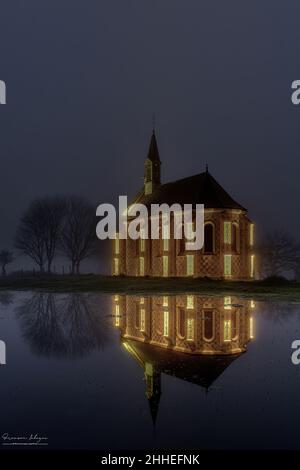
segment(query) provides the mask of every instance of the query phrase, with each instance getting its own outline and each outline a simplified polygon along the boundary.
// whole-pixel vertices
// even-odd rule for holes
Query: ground
[[[44,275],[5,276],[0,278],[0,290],[45,290],[55,292],[85,292],[122,293],[139,294],[164,293],[168,294],[185,292],[212,295],[235,295],[250,298],[250,299],[300,301],[300,282],[280,280],[248,281],[244,282],[238,281],[217,281],[200,278],[195,279],[179,278],[147,278],[125,277],[116,277],[96,275],[78,275],[74,276],[68,275],[63,276],[51,275],[50,276]]]

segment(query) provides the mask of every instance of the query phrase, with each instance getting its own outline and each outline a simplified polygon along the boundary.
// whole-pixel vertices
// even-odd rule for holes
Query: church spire
[[[155,131],[153,127],[153,129],[147,156],[145,163],[144,183],[145,195],[152,194],[155,188],[161,185],[161,174],[160,170],[161,162],[159,154]]]
[[[159,371],[156,371],[154,365],[149,363],[145,363],[145,368],[146,390],[146,395],[148,400],[153,426],[155,427],[157,417],[158,413],[161,394],[161,375]]]
[[[153,162],[157,162],[161,163],[159,154],[157,142],[154,127],[153,129],[149,147],[147,158],[148,159]]]
[[[153,112],[152,119],[152,128],[154,135],[155,133],[156,119],[155,112]]]

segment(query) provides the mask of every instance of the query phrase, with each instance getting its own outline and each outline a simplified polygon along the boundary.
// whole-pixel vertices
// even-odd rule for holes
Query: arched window
[[[209,254],[213,253],[214,251],[214,227],[212,223],[206,223],[204,227],[204,253]]]
[[[140,319],[140,308],[139,304],[136,304],[135,311],[135,327],[138,329],[140,329],[141,324]]]
[[[204,340],[209,341],[211,341],[214,337],[214,314],[213,310],[204,310],[203,315],[204,315],[203,322],[203,336]]]
[[[186,334],[186,324],[185,319],[186,315],[185,313],[185,309],[181,308],[180,308],[177,315],[177,331],[178,335],[180,338],[184,338]]]
[[[236,312],[232,312],[231,317],[231,321],[232,325],[231,326],[231,338],[232,340],[236,340],[238,339],[238,335],[239,317],[239,313],[237,310]]]
[[[231,239],[232,251],[233,253],[237,253],[239,250],[239,236],[238,225],[235,223],[233,223],[232,226],[232,235]]]
[[[139,256],[140,252],[140,240],[138,239],[134,240],[133,239],[135,254],[135,256]]]

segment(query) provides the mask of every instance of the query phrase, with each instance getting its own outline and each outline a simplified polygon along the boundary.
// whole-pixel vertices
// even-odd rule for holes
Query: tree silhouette
[[[21,253],[27,255],[38,265],[40,272],[44,272],[45,268],[50,274],[52,263],[59,250],[62,255],[70,260],[72,273],[79,273],[80,263],[86,258],[94,254],[96,243],[96,235],[95,231],[96,221],[95,211],[93,207],[89,202],[82,198],[73,196],[74,197],[66,198],[59,197],[38,199],[32,202],[22,218],[16,233],[15,246]]]
[[[45,235],[45,229],[46,217],[39,200],[37,200],[32,202],[22,218],[16,233],[15,246],[20,252],[30,257],[38,266],[42,273],[44,270],[44,265],[46,258]]]
[[[60,237],[62,224],[65,211],[65,201],[61,198],[55,197],[53,198],[46,198],[38,199],[32,202],[22,218],[17,231],[15,242],[16,248],[29,257],[38,265],[41,272],[44,271],[44,265],[47,264],[47,271],[50,272],[52,263],[56,253]]]
[[[84,356],[94,350],[102,349],[108,339],[108,323],[107,318],[103,315],[99,314],[99,297],[95,295],[78,293],[65,295],[41,292],[33,295],[29,300],[24,301],[22,305],[16,308],[16,315],[20,322],[23,335],[25,339],[29,342],[34,353],[49,357],[65,357],[71,359]]]
[[[262,273],[266,276],[279,276],[284,274],[289,271],[294,271],[296,260],[299,259],[300,247],[290,235],[283,230],[277,230],[272,233],[267,235],[259,246],[259,251]]]
[[[51,270],[52,263],[57,252],[57,248],[61,237],[61,233],[63,221],[66,211],[66,203],[64,199],[59,197],[53,198],[47,198],[43,199],[39,202],[40,206],[40,209],[44,214],[45,223],[44,228],[45,253],[47,266],[47,272],[50,274]]]
[[[64,220],[64,224],[62,229],[61,244],[62,253],[71,261],[71,272],[79,273],[80,265],[83,260],[91,256],[95,253],[96,239],[96,231],[95,233],[96,220],[95,211],[92,205],[84,199],[75,196],[68,199],[66,203],[66,214]]]
[[[6,275],[6,266],[11,263],[12,263],[14,259],[13,254],[11,251],[7,250],[1,250],[0,253],[0,263],[2,270],[2,275]]]

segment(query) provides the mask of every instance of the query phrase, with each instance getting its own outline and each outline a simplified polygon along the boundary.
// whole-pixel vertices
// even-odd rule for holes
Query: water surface
[[[49,449],[183,449],[299,449],[298,426],[300,415],[299,389],[300,383],[300,367],[291,363],[291,343],[300,337],[300,304],[257,302],[231,297],[191,295],[161,296],[117,296],[86,294],[15,293],[0,294],[0,339],[5,341],[7,349],[7,364],[0,367],[0,434],[8,433],[12,436],[26,436],[32,433],[47,437]]]

